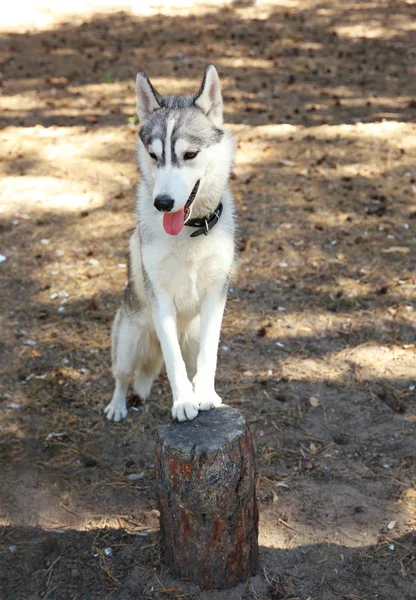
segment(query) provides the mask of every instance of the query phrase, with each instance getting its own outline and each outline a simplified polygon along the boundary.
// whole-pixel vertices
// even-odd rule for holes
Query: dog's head
[[[191,215],[199,217],[207,215],[217,206],[230,171],[233,155],[233,148],[230,136],[223,130],[223,105],[219,79],[215,67],[211,65],[206,68],[200,91],[195,95],[173,96],[163,97],[155,90],[150,81],[144,73],[139,73],[136,80],[137,100],[137,111],[141,125],[139,134],[138,153],[142,174],[151,189],[154,209],[163,213],[163,227],[169,235],[178,235]]]

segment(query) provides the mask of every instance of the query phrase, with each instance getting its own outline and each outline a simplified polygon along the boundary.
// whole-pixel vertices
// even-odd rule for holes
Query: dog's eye
[[[184,160],[191,160],[195,158],[197,156],[198,152],[193,152],[189,151],[184,154]]]
[[[149,152],[150,157],[154,160],[157,160],[157,157],[155,153]]]

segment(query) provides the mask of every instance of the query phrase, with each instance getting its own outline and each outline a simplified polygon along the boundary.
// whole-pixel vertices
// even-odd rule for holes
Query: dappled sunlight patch
[[[217,58],[216,63],[219,65],[226,68],[228,67],[239,68],[243,67],[246,63],[246,58],[236,57]],[[250,58],[250,64],[253,68],[260,69],[270,69],[271,65],[270,60],[266,59],[258,58]]]
[[[2,196],[0,214],[17,219],[19,212],[37,214],[50,212],[62,215],[97,209],[116,196],[134,195],[134,184],[137,178],[134,156],[134,140],[129,127],[115,131],[110,128],[102,128],[90,131],[82,127],[47,127],[38,126],[31,128],[6,128],[0,134],[4,144],[4,152],[7,158],[2,164],[1,170],[5,173],[0,183],[0,192]],[[108,162],[109,150],[111,146],[112,162]],[[102,160],[96,161],[99,156]]]
[[[0,183],[0,192],[3,202],[0,212],[4,215],[8,213],[12,216],[18,216],[18,211],[35,211],[39,213],[51,211],[56,211],[60,213],[69,213],[83,209],[90,209],[102,205],[103,195],[99,192],[77,192],[76,188],[81,186],[56,177],[3,177]]]
[[[392,380],[403,380],[403,382],[416,379],[416,355],[414,345],[408,345],[388,347],[369,342],[353,348],[346,348],[336,353],[329,353],[322,358],[314,358],[288,357],[282,364],[282,376],[301,381],[315,381],[323,379],[327,381],[340,381],[350,377],[357,382],[361,382],[375,379],[387,381]]]
[[[87,125],[98,121],[100,117],[105,117],[109,114],[124,115],[127,123],[129,118],[135,114],[135,101],[134,78],[130,81],[113,81],[110,72],[105,72],[100,75],[102,80],[98,83],[78,85],[70,82],[68,78],[50,77],[43,78],[15,79],[12,84],[20,90],[19,94],[14,93],[8,94],[4,92],[0,98],[0,108],[4,111],[3,118],[7,118],[12,126],[20,126],[25,118],[30,118],[35,121],[35,134],[40,135],[39,130],[45,120],[49,121],[55,129],[66,130],[64,119],[74,119],[73,129],[82,125]],[[51,136],[51,128],[48,127],[47,136]],[[39,92],[39,88],[44,88],[46,83],[47,88]],[[66,135],[66,133],[59,133],[55,136]],[[66,83],[59,83],[62,79]],[[194,83],[197,90],[198,84]]]
[[[273,505],[268,507],[263,514],[260,523],[262,524],[260,542],[268,547],[281,548],[295,548],[314,542],[319,529],[318,538],[320,542],[353,548],[358,548],[382,542],[380,534],[389,532],[387,525],[394,520],[395,531],[390,530],[389,536],[397,537],[397,531],[406,531],[406,511],[389,500],[380,501],[366,494],[361,487],[361,477],[352,478],[349,483],[331,480],[333,468],[333,457],[341,451],[333,447],[324,452],[324,469],[327,473],[327,481],[321,481],[319,486],[300,486],[294,477],[286,480],[283,487],[279,487],[280,482],[269,482],[269,489],[274,498]],[[303,519],[297,511],[297,507],[303,504],[308,507],[308,517]],[[367,522],[367,516],[370,511],[376,528]],[[262,485],[262,492],[267,494],[266,490]],[[288,499],[289,494],[292,499],[289,505]]]
[[[394,344],[387,346],[370,342],[362,345],[355,348],[345,349],[331,357],[335,362],[344,361],[350,365],[355,371],[355,376],[363,380],[377,378],[411,380],[416,379],[416,350],[414,344],[405,344],[401,346]]]
[[[349,365],[345,362],[335,361],[329,361],[327,357],[322,359],[316,358],[308,358],[304,359],[297,357],[284,359],[281,366],[283,377],[293,380],[304,381],[317,381],[322,380],[335,382],[341,379],[349,370]]]
[[[388,25],[384,22],[373,19],[357,23],[351,23],[344,25],[339,25],[335,27],[335,31],[342,37],[354,39],[360,38],[373,39],[387,39],[392,38],[398,35],[402,35],[406,32],[411,32],[416,29],[416,25],[404,16],[400,15],[390,15]]]
[[[196,11],[201,15],[217,10],[221,7],[232,5],[232,0],[209,0],[209,3],[205,0],[133,0],[130,6],[133,14],[142,15],[168,15],[173,13],[185,16],[191,11]]]
[[[241,173],[252,168],[268,169],[272,168],[283,169],[297,176],[311,175],[308,168],[323,165],[315,171],[318,179],[337,180],[346,177],[383,175],[392,168],[400,156],[401,166],[406,166],[411,171],[414,165],[411,154],[416,146],[416,126],[412,123],[407,123],[392,121],[333,125],[322,125],[311,127],[287,124],[257,126],[246,130],[243,126],[234,127],[239,140],[239,144],[235,167]],[[311,142],[328,144],[327,148],[322,148],[322,155],[310,150]],[[362,160],[362,152],[369,153],[364,164]]]
[[[63,485],[58,486],[53,484],[53,476],[49,475],[41,470],[34,470],[31,474],[23,470],[15,469],[15,488],[14,497],[10,498],[9,517],[0,516],[0,525],[4,527],[17,526],[29,526],[36,527],[45,532],[54,532],[63,534],[69,531],[83,532],[98,529],[104,532],[110,530],[129,530],[133,533],[145,529],[147,535],[158,530],[158,522],[155,516],[144,511],[142,506],[136,508],[132,501],[130,506],[125,506],[114,515],[104,509],[104,503],[99,506],[85,506],[85,500],[82,494],[75,494]],[[105,484],[97,482],[95,487],[101,487],[102,495],[111,493],[111,488],[117,487],[117,483],[129,490],[132,495],[150,487],[149,482],[134,482],[119,473],[114,472]],[[74,452],[68,452],[68,469],[74,468],[76,464],[81,462]]]
[[[283,548],[287,547],[287,538],[284,526],[275,525],[269,515],[265,514],[261,514],[259,520],[259,545],[271,548]],[[293,546],[296,547],[296,542]]]
[[[101,294],[106,294],[110,288],[119,298],[125,285],[126,275],[126,263],[115,264],[111,261],[75,257],[68,251],[68,257],[65,261],[53,262],[33,275],[36,281],[50,281],[50,289],[42,290],[34,295],[34,300],[41,302],[44,307],[49,307],[55,310],[64,317],[69,313],[73,315],[82,310],[97,311],[98,307],[102,308],[100,298]],[[77,307],[74,303],[80,303]]]
[[[175,15],[185,17],[192,13],[202,16],[214,13],[220,9],[233,6],[233,0],[170,0],[134,0],[130,2],[123,0],[73,0],[70,5],[62,0],[55,0],[51,3],[44,0],[38,1],[35,6],[31,0],[19,0],[16,5],[10,6],[2,21],[2,28],[7,31],[14,31],[19,28],[24,30],[28,28],[39,31],[46,30],[65,22],[70,18],[81,25],[83,19],[88,18],[93,14],[105,14],[118,13],[123,10],[128,10],[131,15],[146,17],[168,15]],[[259,6],[242,6],[235,9],[239,17],[243,19],[259,18],[266,19],[277,2],[262,2]],[[282,0],[278,2],[278,7],[295,8],[299,6],[299,0]]]
[[[403,490],[400,498],[398,502],[400,507],[403,511],[407,518],[407,526],[415,530],[416,528],[416,487],[408,487],[407,489]]]

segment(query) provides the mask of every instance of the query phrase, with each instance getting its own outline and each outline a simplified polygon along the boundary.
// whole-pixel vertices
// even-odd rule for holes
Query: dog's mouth
[[[186,222],[189,217],[191,206],[195,198],[199,188],[200,180],[198,180],[194,186],[184,208],[184,223]]]
[[[189,217],[191,209],[191,206],[197,194],[199,188],[200,180],[198,180],[194,186],[188,199],[184,207],[179,210],[175,212],[164,213],[163,218],[163,227],[166,233],[173,236],[177,236],[181,232],[183,228],[185,223]]]

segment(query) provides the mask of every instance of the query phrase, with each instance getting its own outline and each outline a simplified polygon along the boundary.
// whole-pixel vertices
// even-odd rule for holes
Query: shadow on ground
[[[158,600],[167,598],[227,600],[267,598],[273,599],[318,598],[329,600],[366,597],[366,591],[371,585],[372,599],[412,600],[413,596],[403,581],[416,577],[414,558],[416,539],[413,533],[380,545],[353,548],[340,544],[323,543],[297,547],[289,550],[261,547],[259,572],[264,576],[253,577],[246,583],[225,592],[200,592],[196,585],[172,580],[161,562],[158,535],[151,534],[134,535],[114,530],[96,530],[85,532],[46,532],[36,528],[4,527],[1,538],[2,567],[0,576],[3,598],[17,598],[69,600],[77,597],[79,581],[89,582],[83,588],[83,598],[101,600],[105,597],[111,600]],[[313,576],[309,575],[311,565],[316,565]],[[31,582],[29,591],[26,585],[29,577]]]

